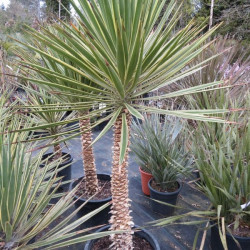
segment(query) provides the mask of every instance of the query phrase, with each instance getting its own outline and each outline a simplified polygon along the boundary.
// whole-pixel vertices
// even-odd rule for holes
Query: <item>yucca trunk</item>
[[[84,168],[85,176],[86,190],[89,195],[94,195],[98,190],[98,182],[96,168],[94,157],[93,148],[91,144],[92,142],[92,136],[90,118],[85,118],[87,119],[79,120],[79,123],[81,134],[82,153]],[[87,114],[86,112],[85,115]]]
[[[60,144],[58,143],[59,144],[55,144],[54,147],[54,152],[55,154],[54,159],[56,160],[62,157],[62,149]]]
[[[122,116],[120,116],[115,123],[114,128],[114,134],[113,157],[112,175],[111,182],[112,200],[112,204],[111,213],[112,215],[110,220],[111,226],[110,230],[127,230],[129,233],[111,235],[110,237],[112,241],[111,249],[117,250],[120,249],[125,250],[129,250],[133,248],[132,239],[132,231],[131,227],[134,225],[132,219],[130,215],[130,203],[128,185],[128,169],[127,171],[128,163],[128,148],[123,162],[120,166],[119,162],[120,150],[121,141],[122,121]],[[128,129],[130,131],[131,118],[130,114],[127,114],[126,119],[127,119]]]

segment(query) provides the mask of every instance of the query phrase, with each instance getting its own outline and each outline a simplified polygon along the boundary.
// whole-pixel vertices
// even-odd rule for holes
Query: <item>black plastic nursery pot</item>
[[[176,191],[172,192],[160,192],[152,188],[151,184],[153,179],[153,178],[148,182],[148,186],[150,191],[150,196],[151,200],[150,201],[152,209],[155,212],[165,216],[169,216],[173,215],[175,208],[164,204],[159,203],[153,200],[156,200],[171,204],[172,205],[176,205],[178,196],[180,192],[182,187],[182,183],[178,181],[177,180],[179,188]]]
[[[57,175],[59,177],[64,177],[60,180],[63,181],[67,181],[71,180],[71,165],[73,161],[73,159],[71,155],[67,153],[64,152],[62,153],[65,159],[58,167],[58,171],[59,171]],[[68,189],[68,184],[64,184],[59,187],[58,191],[67,191]],[[44,160],[52,156],[53,153],[47,153],[42,156],[42,160]],[[41,164],[40,163],[40,168],[41,168],[45,167],[45,163]],[[62,168],[64,167],[65,167],[65,168],[61,170],[59,169]],[[68,166],[66,167],[64,166]]]
[[[220,237],[218,227],[219,226],[215,225],[212,227],[211,228],[211,239],[210,237],[211,249],[214,250],[224,250]],[[234,237],[238,242],[240,245],[242,250],[250,250],[250,237],[244,237],[234,236]],[[226,233],[226,238],[228,250],[240,250],[233,238],[229,233]],[[214,223],[210,221],[211,226],[212,225],[215,224]]]
[[[136,230],[135,235],[141,238],[146,240],[151,246],[154,250],[160,250],[160,247],[155,237],[148,231],[144,229],[139,230],[141,231],[137,231]],[[84,250],[91,250],[94,245],[98,240],[99,239],[94,239],[96,240],[87,241],[85,245]],[[110,225],[107,225],[97,230],[96,232],[100,232],[107,231],[110,227]],[[135,228],[138,228],[138,226],[135,226]]]
[[[28,138],[31,139],[35,139],[45,137],[49,135],[45,132],[33,131],[34,132],[29,132],[28,134]]]
[[[104,224],[108,224],[111,215],[110,214],[110,209],[111,205],[101,211],[83,224],[83,225],[79,227],[83,228],[92,227]],[[91,200],[86,203],[79,211],[77,214],[79,218],[94,210],[111,201],[113,197],[109,197],[101,200]],[[86,202],[87,199],[81,198],[78,197],[80,196],[74,195],[74,200],[76,200],[75,205],[76,208],[79,208],[82,204]],[[97,174],[98,179],[101,180],[107,181],[111,182],[111,178],[110,175],[104,174]],[[72,182],[71,183],[69,189],[71,190],[75,188],[78,183],[84,178],[82,177]]]
[[[94,131],[100,131],[104,129],[107,124],[108,124],[109,120],[105,121],[104,121],[93,128]]]

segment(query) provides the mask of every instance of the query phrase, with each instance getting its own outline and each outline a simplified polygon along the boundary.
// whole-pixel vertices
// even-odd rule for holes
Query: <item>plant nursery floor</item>
[[[132,201],[132,207],[131,205],[132,214],[135,224],[140,226],[145,225],[149,222],[157,219],[164,218],[164,216],[155,213],[151,210],[149,197],[144,195],[141,190],[141,183],[139,169],[134,159],[134,155],[130,152],[129,163],[129,186],[130,198]],[[197,226],[175,225],[171,225],[163,228],[147,227],[147,228],[157,239],[162,250],[173,249],[192,249],[193,242],[197,231]],[[175,211],[176,214],[188,212],[188,209],[193,210],[197,210],[206,209],[209,205],[207,201],[200,192],[192,188],[192,184],[188,185],[185,184],[182,189],[180,195],[177,205],[182,208]],[[98,172],[99,173],[104,173],[111,174],[112,152],[112,131],[109,131],[106,135],[99,140],[94,146],[94,150]],[[83,176],[83,170],[81,156],[81,147],[80,138],[77,138],[70,141],[68,145],[68,149],[71,153],[74,159],[74,162],[72,166],[72,178],[75,179]],[[83,244],[66,247],[60,249],[83,249]],[[210,249],[209,242],[209,231],[205,243],[204,249]],[[197,246],[197,249],[199,249],[200,244],[203,233],[200,233]],[[94,137],[98,136],[98,131],[94,132]],[[191,218],[185,218],[186,222]]]

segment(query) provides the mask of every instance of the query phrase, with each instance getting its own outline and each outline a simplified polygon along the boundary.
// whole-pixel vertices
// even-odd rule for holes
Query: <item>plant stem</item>
[[[2,92],[4,92],[5,86],[5,73],[4,58],[4,50],[1,46],[0,44],[0,60],[1,64],[0,62],[1,70],[1,74],[2,72],[1,77]]]
[[[110,230],[127,230],[129,233],[111,235],[110,237],[112,242],[111,249],[119,249],[128,250],[133,249],[132,236],[132,231],[131,227],[134,225],[132,219],[130,215],[130,202],[128,188],[128,169],[127,171],[128,163],[128,147],[127,149],[124,161],[121,166],[119,164],[120,148],[121,142],[122,120],[122,116],[120,116],[115,123],[114,128],[114,134],[113,157],[112,176],[111,180],[112,202],[111,213],[112,215],[110,221],[111,225]],[[127,122],[130,134],[131,115],[127,114]]]
[[[212,27],[213,23],[213,18],[214,4],[214,0],[211,0],[210,16],[209,23],[209,31]]]
[[[55,152],[54,160],[56,160],[62,157],[62,150],[60,144],[55,144],[54,147],[54,154]]]
[[[79,120],[80,131],[82,132],[81,135],[82,153],[84,168],[85,175],[86,181],[85,179],[86,186],[86,190],[89,195],[94,195],[98,190],[98,181],[95,162],[93,150],[93,148],[91,144],[92,142],[92,136],[90,118],[87,118],[83,120]],[[85,115],[87,114],[86,112]]]

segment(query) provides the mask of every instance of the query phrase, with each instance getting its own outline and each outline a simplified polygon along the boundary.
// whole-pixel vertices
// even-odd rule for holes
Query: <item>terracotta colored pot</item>
[[[152,178],[152,174],[145,172],[140,168],[139,169],[141,174],[141,178],[142,190],[144,194],[149,196],[150,195],[150,191],[148,185],[149,180]]]

